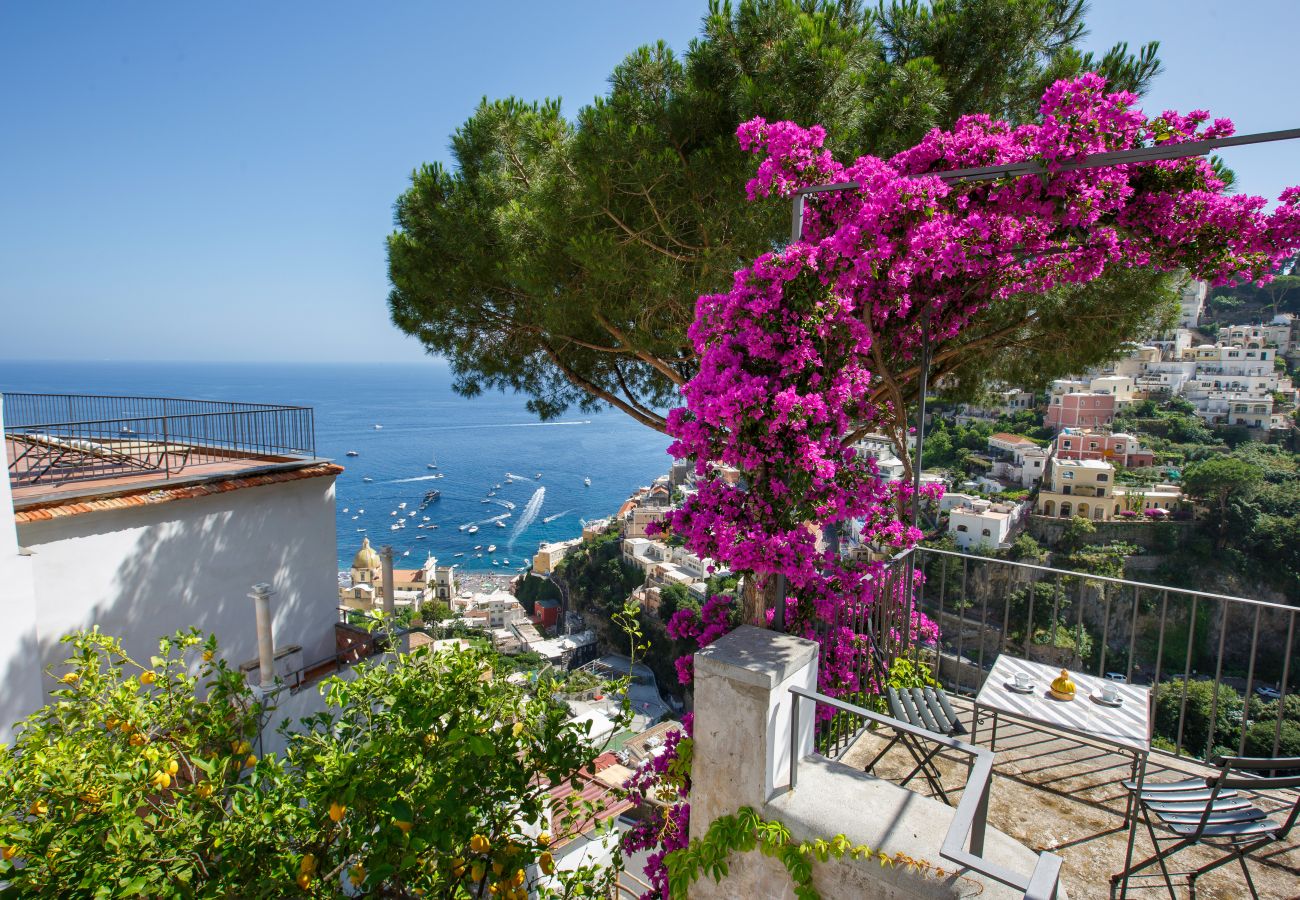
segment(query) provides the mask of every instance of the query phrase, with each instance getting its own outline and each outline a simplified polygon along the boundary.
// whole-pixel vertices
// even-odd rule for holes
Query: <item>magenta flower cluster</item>
[[[699,359],[699,372],[683,389],[684,406],[667,417],[673,456],[694,461],[698,491],[664,522],[691,550],[763,585],[780,574],[788,584],[787,628],[822,641],[820,688],[833,696],[880,689],[861,680],[864,639],[846,624],[887,603],[897,612],[910,607],[915,585],[882,578],[884,565],[829,554],[818,540],[822,527],[854,521],[863,541],[881,548],[907,549],[922,537],[899,515],[911,502],[912,486],[882,481],[872,459],[855,454],[850,437],[855,430],[905,430],[905,409],[876,397],[888,365],[912,364],[924,339],[942,345],[991,303],[1025,303],[1059,285],[1088,283],[1115,266],[1181,270],[1214,282],[1267,279],[1279,262],[1300,250],[1300,188],[1287,188],[1271,212],[1263,198],[1229,194],[1209,163],[1197,157],[1074,170],[1070,165],[1094,153],[1192,141],[1232,133],[1232,123],[1198,112],[1147,117],[1129,92],[1107,92],[1104,78],[1088,74],[1054,84],[1043,97],[1038,124],[1015,126],[981,115],[962,117],[950,131],[933,130],[919,144],[887,160],[865,156],[845,166],[827,152],[823,128],[754,119],[738,128],[739,145],[761,159],[746,192],[751,199],[786,196],[803,187],[853,181],[859,188],[809,195],[802,238],[736,272],[729,292],[701,297],[689,336]],[[948,185],[933,173],[1018,162],[1041,161],[1047,175]],[[712,598],[705,614],[673,619],[674,634],[707,643],[726,629],[725,609]],[[914,641],[936,641],[936,624],[915,611],[904,626]],[[724,466],[740,470],[740,480],[723,475]],[[678,673],[689,679],[689,660]]]

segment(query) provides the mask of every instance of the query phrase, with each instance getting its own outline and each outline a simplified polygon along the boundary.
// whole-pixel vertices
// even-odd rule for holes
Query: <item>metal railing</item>
[[[1204,759],[1219,751],[1231,755],[1278,756],[1288,694],[1294,692],[1292,665],[1299,607],[921,546],[913,551],[910,563],[926,575],[916,592],[916,605],[939,624],[941,637],[935,659],[940,676],[954,693],[974,695],[1000,652],[1151,686],[1157,691],[1154,749]],[[1195,697],[1209,691],[1208,716]],[[908,561],[903,554],[890,564],[902,568]],[[1209,689],[1193,688],[1198,680],[1210,683]],[[1265,705],[1276,700],[1275,711]]]
[[[790,789],[796,788],[800,746],[799,711],[801,700],[811,700],[857,718],[903,731],[928,742],[938,744],[970,757],[970,768],[965,788],[941,846],[940,855],[950,861],[1024,893],[1027,900],[1053,900],[1058,894],[1062,858],[1047,852],[1040,852],[1033,872],[1028,875],[1008,869],[983,857],[994,756],[992,751],[954,738],[943,736],[873,712],[862,707],[798,687],[791,687],[790,762]]]
[[[4,393],[4,430],[10,480],[17,487],[135,474],[149,474],[167,479],[190,467],[234,459],[263,458],[269,461],[315,457],[313,409],[307,407],[170,398],[56,394]]]

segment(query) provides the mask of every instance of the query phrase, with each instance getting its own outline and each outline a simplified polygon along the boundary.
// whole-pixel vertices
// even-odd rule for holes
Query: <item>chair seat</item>
[[[1268,818],[1245,822],[1237,822],[1207,825],[1201,836],[1205,839],[1230,839],[1236,841],[1255,840],[1272,834],[1282,828],[1279,824]],[[1171,824],[1167,825],[1171,831],[1181,836],[1190,836],[1196,832],[1198,824]]]
[[[1213,811],[1206,815],[1201,812],[1173,813],[1162,813],[1158,814],[1160,820],[1167,825],[1195,825],[1204,818],[1207,823],[1213,825],[1255,821],[1266,818],[1267,814],[1251,805],[1243,809],[1219,811]]]
[[[1199,814],[1204,811],[1206,804],[1205,800],[1198,802],[1185,802],[1165,799],[1162,797],[1158,799],[1143,799],[1143,805],[1150,810],[1159,814],[1168,813],[1194,813]],[[1225,798],[1221,795],[1214,803],[1213,807],[1214,811],[1221,811],[1247,808],[1251,806],[1251,802],[1243,797],[1237,797]]]
[[[1206,786],[1205,778],[1192,777],[1174,782],[1145,782],[1142,786],[1144,793],[1152,793],[1172,791],[1183,791],[1197,789],[1205,790]],[[1131,779],[1121,782],[1124,788],[1130,791],[1137,790],[1137,782]]]
[[[888,691],[889,702],[893,716],[914,726],[947,736],[966,733],[966,729],[962,724],[949,703],[944,692],[930,687],[897,689],[890,687]]]

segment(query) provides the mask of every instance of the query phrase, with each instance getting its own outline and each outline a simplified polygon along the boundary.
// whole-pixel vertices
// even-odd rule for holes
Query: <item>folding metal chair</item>
[[[1172,899],[1177,900],[1172,877],[1165,860],[1190,846],[1201,844],[1225,851],[1223,857],[1189,872],[1175,874],[1187,876],[1190,896],[1195,899],[1196,878],[1235,860],[1240,864],[1252,897],[1259,898],[1245,859],[1257,850],[1284,839],[1295,825],[1300,808],[1300,794],[1292,801],[1289,813],[1281,823],[1255,805],[1255,800],[1238,792],[1300,788],[1300,757],[1278,758],[1223,757],[1210,760],[1220,771],[1215,775],[1169,783],[1143,784],[1139,794],[1135,782],[1124,782],[1125,788],[1134,793],[1156,854],[1136,864],[1130,863],[1137,824],[1136,816],[1130,827],[1128,856],[1125,871],[1111,877],[1111,896],[1125,897],[1130,878],[1163,877]],[[1160,866],[1160,874],[1137,875],[1154,864]],[[1257,775],[1249,773],[1291,771],[1286,775]],[[1166,834],[1157,836],[1157,824]]]
[[[903,689],[889,687],[887,693],[892,718],[945,737],[964,734],[968,731],[955,714],[943,690],[930,687]],[[917,765],[899,784],[903,786],[919,774],[924,777],[934,792],[947,804],[952,805],[941,783],[941,775],[934,763],[934,757],[944,748],[941,744],[927,751],[917,736],[897,729],[894,736],[866,767],[865,772],[871,772],[882,757],[896,744],[901,744],[909,753]]]

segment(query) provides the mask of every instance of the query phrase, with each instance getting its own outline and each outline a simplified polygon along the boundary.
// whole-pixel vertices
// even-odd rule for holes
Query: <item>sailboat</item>
[[[427,469],[434,470],[438,469],[438,464],[436,460],[436,456],[431,453],[431,461],[427,465]]]

